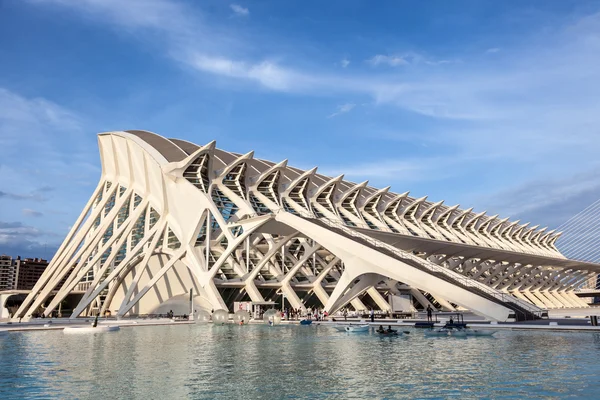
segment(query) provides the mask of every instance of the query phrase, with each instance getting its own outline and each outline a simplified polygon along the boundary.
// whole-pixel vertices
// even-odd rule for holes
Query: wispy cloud
[[[495,48],[490,48],[485,51],[485,53],[492,54],[492,53],[496,53],[500,51],[500,48],[494,47]]]
[[[544,220],[551,228],[555,228],[583,209],[587,206],[600,198],[600,183],[598,179],[600,168],[596,167],[586,171],[550,179],[527,181],[515,187],[495,193],[491,196],[483,196],[479,199],[479,203],[504,214],[513,216],[523,222]]]
[[[439,65],[450,64],[460,62],[456,60],[447,60],[443,59],[441,60],[425,60],[424,62],[425,64],[434,66]]]
[[[460,176],[463,172],[459,167],[465,163],[484,162],[490,159],[485,155],[481,154],[456,153],[447,155],[405,156],[394,158],[390,157],[357,163],[350,159],[347,164],[325,165],[321,168],[322,172],[332,176],[344,174],[347,179],[358,181],[368,179],[375,185],[386,186],[392,183],[410,183],[428,181],[443,181],[456,176]],[[406,141],[413,143],[418,139],[409,136]],[[395,190],[406,191],[406,186]]]
[[[347,103],[342,105],[338,106],[337,111],[329,115],[328,118],[332,118],[351,111],[351,110],[355,108],[356,104],[351,103]]]
[[[115,0],[39,0],[35,2],[67,6],[122,34],[137,39],[146,38],[149,31],[158,39],[151,43],[170,58],[195,71],[200,76],[220,77],[209,83],[234,85],[236,89],[265,90],[283,93],[350,98],[369,97],[376,107],[397,107],[429,122],[442,119],[445,125],[433,125],[426,134],[440,151],[457,150],[449,157],[460,158],[463,164],[474,170],[482,167],[463,155],[479,154],[495,162],[495,168],[523,171],[514,175],[514,185],[522,184],[521,179],[537,176],[540,181],[556,175],[563,176],[582,170],[600,151],[600,102],[597,95],[600,87],[600,13],[564,20],[563,25],[538,33],[529,33],[508,52],[504,47],[457,54],[421,55],[417,53],[379,53],[367,61],[373,68],[354,68],[343,73],[328,62],[328,67],[271,54],[271,46],[212,25],[212,20],[189,10],[184,2],[157,0],[123,2]],[[437,171],[445,172],[444,165],[439,162]],[[523,205],[529,200],[521,199]]]
[[[43,213],[35,210],[25,208],[25,209],[22,210],[22,214],[25,216],[39,217],[43,216]]]
[[[74,113],[54,103],[42,98],[38,98],[28,99],[10,91],[4,88],[0,87],[0,120],[4,124],[19,125],[23,124],[63,129],[69,131],[81,129],[81,121]],[[13,142],[16,138],[3,132],[0,138],[0,145],[6,145],[10,142]]]
[[[27,98],[4,88],[0,87],[0,124],[2,131],[0,138],[0,147],[5,151],[3,159],[20,158],[26,154],[37,157],[26,165],[30,168],[42,160],[46,166],[52,166],[56,161],[64,156],[64,152],[56,150],[66,145],[72,149],[88,137],[83,136],[82,121],[77,114],[66,108],[43,98]],[[41,182],[39,188],[31,189],[32,193],[24,195],[3,191],[1,195],[15,199],[40,199],[44,193],[54,189],[45,182]],[[5,182],[1,178],[7,176],[9,172],[5,171],[0,175],[0,187],[9,188],[14,186],[4,186]],[[13,187],[27,188],[22,183]],[[0,168],[7,168],[0,161]],[[77,152],[73,157],[82,156]]]
[[[7,239],[13,237],[20,236],[28,238],[38,237],[42,234],[40,230],[36,228],[29,226],[25,225],[20,222],[8,222],[0,221],[0,243],[6,243]]]
[[[378,183],[388,181],[392,178],[398,181],[413,181],[421,179],[425,175],[423,165],[414,162],[410,160],[391,160],[381,160],[377,162],[369,162],[350,165],[333,167],[325,166],[321,168],[322,172],[331,176],[335,176],[343,174],[348,179],[360,180],[367,179]]]
[[[385,65],[392,67],[415,65],[420,65],[439,66],[441,65],[457,63],[459,60],[451,59],[435,59],[412,51],[397,55],[385,55],[379,54],[365,61],[369,64],[374,67]]]
[[[460,119],[512,119],[518,114],[527,114],[531,120],[530,108],[536,107],[538,94],[546,101],[552,99],[557,103],[570,101],[560,92],[573,90],[573,84],[587,88],[600,73],[592,68],[600,58],[598,35],[600,29],[590,21],[600,21],[600,14],[592,15],[588,19],[544,38],[547,51],[540,51],[541,45],[524,40],[523,48],[502,64],[485,64],[485,59],[469,63],[470,68],[449,68],[456,63],[452,58],[435,59],[413,52],[389,55],[378,54],[367,61],[374,66],[382,65],[397,66],[409,64],[435,64],[449,67],[432,75],[416,69],[401,75],[392,72],[377,75],[363,74],[341,77],[324,70],[307,70],[284,65],[273,59],[237,59],[232,55],[241,53],[250,45],[239,37],[234,37],[211,25],[206,19],[191,12],[183,3],[161,0],[122,2],[110,0],[100,2],[95,0],[37,0],[36,3],[52,3],[71,7],[96,18],[104,24],[118,27],[123,34],[136,35],[137,31],[150,30],[164,35],[165,54],[199,71],[241,81],[254,82],[265,88],[281,92],[317,95],[347,93],[357,93],[372,96],[378,104],[390,104],[430,117]],[[564,62],[573,58],[583,61],[576,64]]]
[[[56,236],[55,233],[44,232],[37,228],[18,222],[10,222],[0,221],[0,247],[3,253],[14,256],[20,255],[27,257],[38,257],[40,256],[50,258],[58,246],[53,243],[49,245],[43,238],[45,235]]]
[[[405,65],[408,65],[408,61],[404,58],[399,56],[395,56],[383,55],[379,54],[367,60],[367,64],[368,63],[373,66],[386,65],[394,67]]]
[[[348,67],[348,66],[351,62],[346,58],[345,58],[340,61],[340,66],[341,64],[342,68],[344,68]]]
[[[94,182],[98,179],[100,168],[96,163],[97,157],[94,135],[85,135],[84,120],[68,108],[41,97],[27,97],[4,88],[0,88],[0,146],[2,153],[0,160],[0,212],[1,216],[22,214],[29,217],[37,217],[38,224],[47,230],[41,230],[21,225],[3,226],[0,230],[0,248],[5,252],[13,251],[17,254],[38,256],[46,253],[36,254],[34,251],[53,248],[63,238],[52,233],[58,231],[57,222],[36,209],[38,203],[55,202],[65,208],[75,218],[81,206],[79,196],[89,196],[88,189],[82,190],[77,187],[76,181]],[[66,186],[66,190],[54,190],[58,186]],[[49,243],[45,247],[42,243]]]
[[[256,64],[247,63],[242,61],[236,61],[226,58],[206,56],[200,53],[193,53],[188,55],[188,62],[197,69],[202,71],[232,78],[238,78],[257,82],[269,89],[280,91],[289,91],[294,89],[299,82],[309,83],[310,79],[289,69],[283,68],[272,62],[266,61]]]
[[[249,9],[247,8],[245,8],[237,4],[231,4],[230,7],[236,15],[243,16],[248,16],[249,14]]]
[[[33,192],[26,194],[11,193],[4,191],[0,191],[0,199],[21,200],[29,200],[39,202],[48,200],[41,193]]]

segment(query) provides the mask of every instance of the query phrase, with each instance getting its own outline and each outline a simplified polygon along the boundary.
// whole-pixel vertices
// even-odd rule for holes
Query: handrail
[[[536,314],[541,313],[542,309],[534,305],[517,298],[514,296],[501,292],[473,279],[434,263],[426,259],[417,256],[411,253],[397,248],[363,233],[357,231],[339,221],[332,220],[324,217],[318,218],[313,213],[302,213],[296,211],[296,215],[305,218],[320,221],[332,227],[339,229],[352,236],[360,238],[377,247],[384,248],[389,251],[402,258],[407,258],[412,260],[423,266],[431,271],[443,274],[464,286],[475,288],[487,294],[504,303],[513,303],[530,312]],[[280,209],[273,210],[273,214],[275,215],[281,212],[289,212],[281,207]]]

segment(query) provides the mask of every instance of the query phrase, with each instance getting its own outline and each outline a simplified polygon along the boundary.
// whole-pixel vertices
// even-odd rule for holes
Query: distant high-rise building
[[[0,291],[7,290],[31,290],[48,265],[48,261],[40,258],[24,258],[18,257],[14,260],[11,256],[5,255],[0,255]]]
[[[11,256],[5,255],[0,255],[0,291],[7,290],[12,290],[16,288],[16,281],[17,277],[16,270],[16,265]]]
[[[30,258],[20,259],[18,258],[15,263],[16,265],[16,273],[17,277],[16,282],[16,290],[31,290],[34,286],[48,265],[48,261],[40,258]]]

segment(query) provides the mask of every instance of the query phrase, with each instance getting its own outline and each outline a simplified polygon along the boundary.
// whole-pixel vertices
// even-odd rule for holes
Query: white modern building
[[[332,313],[342,308],[390,310],[388,295],[410,294],[418,307],[432,306],[444,310],[468,309],[491,320],[525,319],[551,308],[587,307],[586,303],[574,294],[574,290],[600,271],[600,265],[566,259],[554,246],[559,233],[528,224],[428,200],[380,188],[319,174],[316,168],[307,171],[288,166],[287,161],[273,162],[254,158],[253,153],[237,154],[218,149],[214,141],[203,146],[142,131],[119,131],[99,134],[99,145],[102,167],[100,182],[50,264],[14,317],[26,317],[39,312],[50,315],[71,292],[82,293],[71,317],[108,312],[122,316],[158,313],[186,299],[191,288],[196,306],[208,310],[233,309],[233,302],[282,302],[296,309],[320,307]]]

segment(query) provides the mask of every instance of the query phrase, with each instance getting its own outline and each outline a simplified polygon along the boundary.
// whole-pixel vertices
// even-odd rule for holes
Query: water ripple
[[[0,338],[0,398],[74,398],[81,399],[126,398],[162,399],[167,398],[213,399],[217,398],[290,399],[330,398],[335,399],[374,398],[378,399],[453,398],[468,399],[491,398],[597,398],[600,391],[600,334],[585,333],[506,331],[497,333],[495,338],[426,338],[421,331],[411,329],[411,334],[395,338],[382,338],[373,334],[345,334],[326,327],[283,326],[270,328],[266,326],[236,326],[188,325],[126,328],[117,333],[97,335],[65,335],[59,331],[11,333]]]

